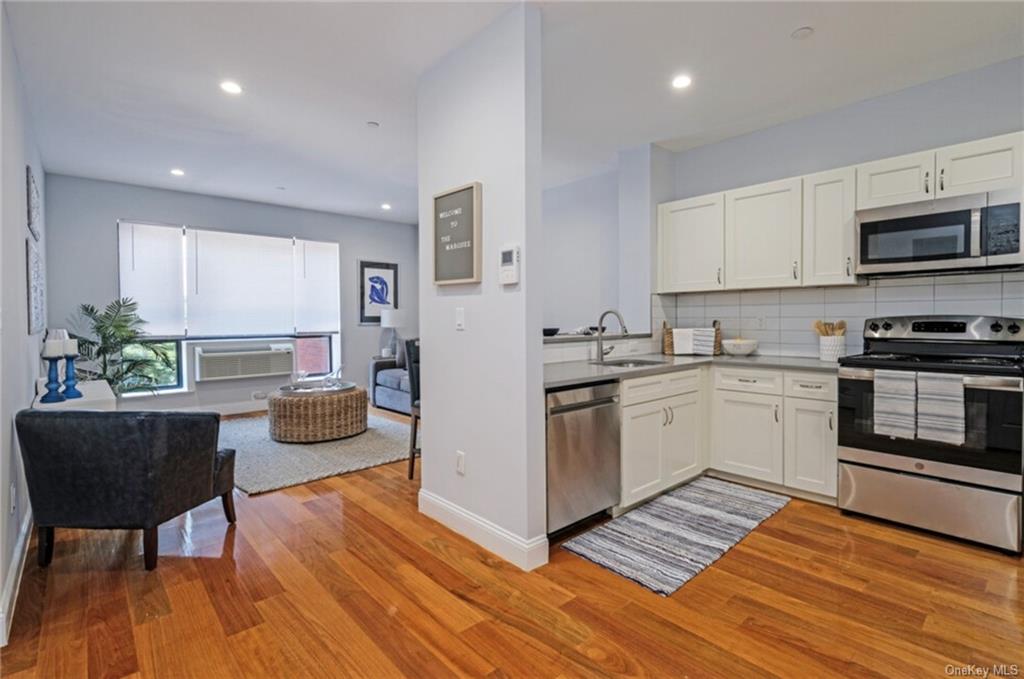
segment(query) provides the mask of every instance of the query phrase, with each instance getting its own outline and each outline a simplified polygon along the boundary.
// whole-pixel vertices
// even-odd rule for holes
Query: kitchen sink
[[[597,365],[602,365],[607,367],[622,368],[637,368],[639,367],[665,365],[664,361],[641,359],[615,359],[611,360],[606,360],[602,362],[593,360],[592,364]]]

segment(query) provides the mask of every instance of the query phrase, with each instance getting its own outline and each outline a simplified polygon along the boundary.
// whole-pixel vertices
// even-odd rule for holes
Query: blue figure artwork
[[[382,276],[373,275],[368,278],[370,285],[368,296],[371,303],[382,305],[391,305],[389,283]]]

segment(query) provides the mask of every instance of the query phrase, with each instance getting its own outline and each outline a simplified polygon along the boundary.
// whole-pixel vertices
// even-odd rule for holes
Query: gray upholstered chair
[[[409,448],[409,461],[408,478],[413,479],[415,468],[415,458],[422,451],[417,444],[417,437],[420,419],[420,341],[418,338],[405,341],[405,348],[409,376],[411,405],[411,424]]]
[[[405,349],[406,343],[399,339],[397,343],[397,355],[392,358],[374,357],[369,364],[368,384],[367,388],[370,396],[371,403],[376,407],[411,415],[411,409],[410,380]]]
[[[156,568],[158,547],[157,530],[158,525],[214,498],[221,497],[226,519],[235,522],[233,495],[235,450],[218,450],[219,417],[218,413],[57,411],[23,410],[16,415],[16,425],[34,518],[38,533],[38,561],[42,568],[52,561],[55,527],[98,529],[143,529],[145,569]]]

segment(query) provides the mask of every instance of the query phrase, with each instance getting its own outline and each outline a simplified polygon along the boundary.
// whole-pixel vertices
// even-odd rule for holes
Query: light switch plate
[[[464,307],[456,307],[455,312],[455,327],[457,331],[464,331],[466,327],[465,311]]]

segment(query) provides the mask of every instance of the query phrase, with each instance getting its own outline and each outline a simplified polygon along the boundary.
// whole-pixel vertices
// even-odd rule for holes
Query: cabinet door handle
[[[798,280],[798,263],[799,262],[795,261],[793,263],[792,272],[794,280]]]
[[[717,282],[718,284],[722,284],[722,270],[720,266],[717,270]]]
[[[944,178],[945,168],[940,169],[939,182],[939,192],[944,191]]]
[[[743,383],[755,384],[757,383],[757,379],[756,379],[740,377],[736,379],[738,382]]]
[[[926,171],[924,177],[924,192],[929,195],[930,192],[929,185],[930,171]]]
[[[674,422],[674,407],[669,406],[670,418],[669,423],[670,427]]]
[[[668,412],[667,408],[662,408],[663,416],[663,421],[662,425],[663,427],[667,425],[668,423]]]
[[[775,404],[774,409],[774,418],[776,423],[780,422],[779,421],[779,406]]]
[[[849,256],[846,259],[846,276],[850,276],[852,272],[852,260]]]
[[[829,411],[828,416],[828,426],[830,431],[834,431],[834,424],[833,420],[834,414],[833,416],[833,411]]]
[[[823,389],[823,385],[819,384],[812,384],[800,383],[797,385],[801,388],[806,389],[819,390]]]

